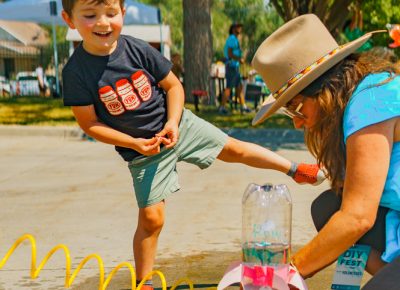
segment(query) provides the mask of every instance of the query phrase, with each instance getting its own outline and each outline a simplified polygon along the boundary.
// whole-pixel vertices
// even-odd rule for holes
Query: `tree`
[[[284,21],[286,22],[300,15],[311,13],[316,14],[327,27],[330,32],[335,36],[338,36],[342,30],[345,23],[349,15],[349,5],[358,0],[270,0],[270,1]]]
[[[209,92],[210,86],[210,72],[212,57],[212,45],[211,22],[210,8],[211,6],[211,0],[183,0],[183,13],[184,49],[184,69],[185,73],[184,82],[186,95],[187,99],[191,100],[191,94],[192,90],[204,90]]]
[[[400,24],[400,8],[398,0],[375,0],[373,1],[362,1],[361,6],[363,12],[364,24],[364,31],[371,31],[375,30],[386,29],[386,24]],[[390,41],[387,33],[381,33],[373,36],[374,45],[387,46]],[[394,50],[399,56],[400,52],[400,49],[398,48]]]

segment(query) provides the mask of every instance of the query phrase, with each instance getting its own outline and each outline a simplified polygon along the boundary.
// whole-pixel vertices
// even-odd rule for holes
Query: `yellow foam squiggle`
[[[36,279],[44,266],[53,254],[59,250],[63,250],[66,258],[66,264],[65,287],[69,288],[80,271],[87,262],[92,259],[96,259],[98,263],[100,275],[99,276],[99,290],[105,290],[109,284],[112,278],[122,267],[126,267],[129,269],[131,276],[131,290],[140,290],[144,283],[154,275],[158,275],[161,281],[162,290],[167,290],[166,280],[162,272],[155,270],[146,275],[139,285],[136,285],[136,276],[134,268],[129,262],[123,262],[119,264],[111,271],[106,280],[105,279],[105,274],[103,260],[98,254],[92,254],[84,258],[82,261],[71,275],[71,261],[69,249],[65,245],[61,244],[54,247],[45,257],[41,262],[37,268],[36,265],[36,242],[33,236],[29,234],[25,234],[18,239],[8,251],[1,261],[0,264],[0,269],[1,269],[18,246],[25,240],[29,240],[31,244],[31,268],[30,275],[32,279]],[[189,285],[190,290],[194,289],[192,281],[186,278],[184,278],[179,280],[172,286],[170,290],[174,290],[183,283],[185,283]]]

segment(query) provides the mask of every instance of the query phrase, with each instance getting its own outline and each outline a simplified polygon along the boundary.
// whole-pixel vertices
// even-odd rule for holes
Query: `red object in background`
[[[396,48],[400,46],[400,24],[387,24],[389,35],[394,41],[394,42],[389,44],[389,47],[392,48]]]

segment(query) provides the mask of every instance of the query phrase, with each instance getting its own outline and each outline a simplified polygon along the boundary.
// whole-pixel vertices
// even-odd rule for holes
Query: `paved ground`
[[[129,173],[124,162],[114,151],[113,147],[96,142],[81,141],[78,130],[42,128],[0,127],[0,193],[1,197],[0,224],[0,259],[20,236],[26,233],[34,234],[37,245],[37,265],[54,246],[61,243],[69,246],[73,270],[88,254],[97,253],[102,257],[107,275],[121,261],[132,261],[131,241],[137,220],[137,210]],[[240,258],[241,216],[241,197],[248,183],[286,183],[291,191],[293,202],[293,244],[295,249],[304,244],[315,234],[309,212],[310,202],[322,191],[328,187],[327,181],[318,187],[297,185],[284,175],[268,170],[257,170],[238,164],[228,164],[218,161],[204,172],[191,165],[181,163],[178,167],[182,189],[167,200],[166,224],[160,238],[157,268],[166,274],[167,284],[171,285],[180,278],[187,277],[200,287],[217,283],[229,262]],[[29,277],[31,248],[29,243],[25,242],[14,252],[0,272],[0,289],[63,289],[65,273],[65,256],[58,251],[45,266],[38,279],[31,281]],[[313,162],[312,158],[301,144],[301,135],[293,131],[275,132],[231,131],[230,133],[240,138],[256,141],[270,146],[286,157],[294,160]],[[75,280],[72,289],[98,289],[98,264],[93,260],[86,265]],[[332,276],[332,266],[308,281],[310,289],[329,289]],[[109,289],[129,289],[129,273],[124,268],[112,281]]]

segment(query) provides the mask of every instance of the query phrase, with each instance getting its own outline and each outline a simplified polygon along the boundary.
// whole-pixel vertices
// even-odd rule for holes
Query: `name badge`
[[[369,254],[370,250],[370,246],[362,245],[354,245],[346,251],[338,258],[335,272],[331,289],[340,290],[359,290],[363,274],[365,269]]]

